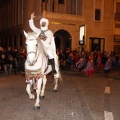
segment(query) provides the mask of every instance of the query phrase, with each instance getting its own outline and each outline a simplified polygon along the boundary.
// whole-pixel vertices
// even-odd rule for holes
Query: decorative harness
[[[41,34],[40,32],[39,38],[45,41],[47,39],[47,35],[46,37],[45,33],[47,31],[49,30],[41,30]]]
[[[47,69],[48,69],[48,65],[47,64],[43,74],[41,69],[42,68],[40,68],[36,70],[31,70],[25,69],[25,71],[26,83],[30,83],[30,80],[34,81],[33,82],[33,86],[32,84],[33,89],[37,89],[38,80],[41,78],[43,78],[46,73]]]
[[[44,70],[44,73],[42,74],[42,71],[40,67],[39,69],[36,70],[29,70],[25,68],[26,78],[27,80],[30,80],[30,79],[35,79],[35,80],[38,80],[39,78],[43,78],[48,68],[48,64],[46,66],[45,70]],[[37,59],[36,59],[37,62]],[[43,61],[43,60],[42,61]],[[47,60],[48,61],[48,60]],[[43,63],[43,62],[42,63]]]

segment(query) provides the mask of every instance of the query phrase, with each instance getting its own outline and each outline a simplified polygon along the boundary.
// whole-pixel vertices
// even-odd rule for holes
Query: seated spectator
[[[94,68],[93,57],[89,57],[89,61],[88,59],[87,65],[82,71],[82,73],[86,74],[85,75],[90,77],[90,75],[91,77],[94,72]]]
[[[10,64],[9,60],[6,59],[5,54],[2,54],[1,63],[1,68],[4,70],[6,75],[11,74],[12,68],[12,64]]]
[[[76,67],[80,72],[84,67],[85,63],[84,58],[80,58],[78,62],[76,63]]]
[[[10,62],[11,65],[12,63],[12,67],[14,70],[14,74],[16,74],[17,70],[17,59],[12,57],[12,55],[10,55],[9,54],[8,59]]]
[[[11,48],[12,47],[8,47],[7,51],[5,53],[7,59],[9,55],[12,55],[13,57],[13,52]]]
[[[105,74],[110,73],[112,67],[112,63],[110,58],[109,57],[105,64],[104,71]]]
[[[61,70],[65,70],[66,68],[66,61],[63,59],[62,59],[58,62],[60,62],[60,68]]]

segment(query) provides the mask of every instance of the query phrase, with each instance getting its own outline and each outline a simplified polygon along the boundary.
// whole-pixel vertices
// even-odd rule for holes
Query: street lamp
[[[81,25],[83,26],[80,26],[79,31],[79,44],[81,47],[80,48],[80,52],[82,56],[82,54],[83,48],[85,36],[84,34],[85,32],[85,25]]]

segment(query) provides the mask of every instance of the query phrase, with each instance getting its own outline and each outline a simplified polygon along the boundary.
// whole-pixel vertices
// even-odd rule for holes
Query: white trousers
[[[46,54],[47,54],[49,59],[53,59],[55,55],[55,51],[54,51],[52,46],[50,44],[46,45],[45,46],[42,42],[44,50]]]

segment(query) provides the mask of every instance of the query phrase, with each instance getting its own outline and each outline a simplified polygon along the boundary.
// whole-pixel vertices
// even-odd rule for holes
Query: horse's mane
[[[33,36],[36,38],[38,45],[38,50],[39,50],[41,54],[45,54],[44,51],[43,46],[38,36],[37,39],[35,35],[37,34],[34,32],[28,32],[28,37]]]

